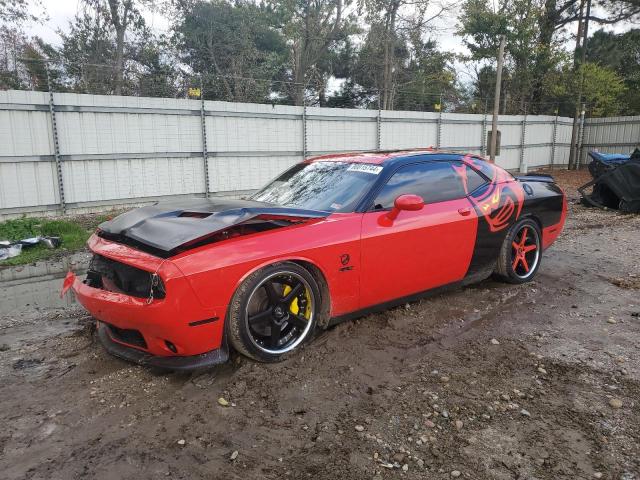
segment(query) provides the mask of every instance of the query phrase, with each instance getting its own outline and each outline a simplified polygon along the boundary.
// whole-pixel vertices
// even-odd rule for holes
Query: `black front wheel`
[[[227,323],[229,338],[234,348],[241,353],[258,361],[273,362],[281,359],[287,354],[296,350],[311,337],[315,329],[317,312],[319,307],[320,296],[318,286],[312,275],[307,270],[292,262],[284,262],[266,267],[250,275],[240,286],[234,295],[230,305]]]
[[[536,274],[540,264],[542,254],[541,245],[541,233],[538,224],[534,221],[530,219],[523,219],[518,222],[511,228],[506,237],[502,246],[496,267],[496,273],[499,278],[510,283],[518,284],[527,282],[533,279]]]

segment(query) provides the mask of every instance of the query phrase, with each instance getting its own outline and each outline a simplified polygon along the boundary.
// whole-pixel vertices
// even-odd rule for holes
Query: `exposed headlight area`
[[[140,298],[163,299],[166,295],[165,288],[161,278],[156,274],[122,263],[118,262],[97,254],[94,254],[90,263],[84,283],[92,287]]]

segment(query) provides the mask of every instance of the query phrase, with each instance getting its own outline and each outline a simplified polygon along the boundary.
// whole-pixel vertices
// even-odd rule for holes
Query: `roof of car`
[[[422,155],[433,155],[433,160],[449,160],[453,157],[459,156],[465,154],[458,152],[444,152],[435,150],[432,148],[422,148],[420,149],[415,149],[388,151],[372,152],[358,152],[331,154],[313,157],[306,160],[307,162],[326,161],[335,161],[353,163],[363,163],[380,165],[387,164],[395,160]]]

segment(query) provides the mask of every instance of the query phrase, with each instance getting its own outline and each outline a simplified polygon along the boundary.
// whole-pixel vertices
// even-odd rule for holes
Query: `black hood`
[[[125,238],[164,252],[170,252],[179,247],[261,216],[291,217],[292,219],[321,218],[328,216],[329,212],[277,206],[262,202],[242,200],[194,198],[179,201],[161,202],[127,212],[99,225],[100,235],[110,238]]]

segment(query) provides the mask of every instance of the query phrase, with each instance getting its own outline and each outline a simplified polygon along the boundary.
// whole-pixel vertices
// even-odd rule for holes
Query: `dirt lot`
[[[640,477],[640,258],[636,253],[640,218],[571,205],[567,229],[557,244],[547,252],[536,282],[516,287],[489,281],[339,326],[323,334],[297,356],[277,365],[259,364],[239,358],[217,370],[198,375],[160,374],[110,358],[96,343],[91,320],[77,308],[18,312],[0,319],[0,452],[0,478],[13,479],[279,478],[350,479],[406,478],[533,479],[596,478],[633,480]],[[582,182],[573,175],[559,175],[561,183],[574,186]],[[217,403],[220,396],[230,403],[225,407]]]

